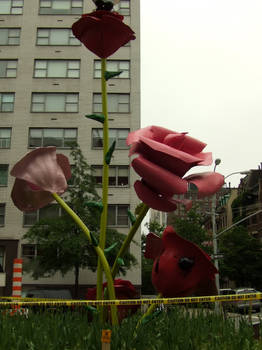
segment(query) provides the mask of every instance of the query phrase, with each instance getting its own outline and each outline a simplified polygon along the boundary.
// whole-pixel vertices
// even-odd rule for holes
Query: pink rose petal
[[[218,173],[214,172],[207,172],[203,173],[193,174],[186,177],[184,179],[191,183],[193,183],[198,189],[198,196],[199,198],[212,195],[215,193],[223,186],[224,182],[224,176]]]
[[[20,210],[24,212],[27,212],[34,211],[45,206],[53,201],[54,199],[51,193],[50,192],[42,191],[32,191],[30,187],[28,185],[26,181],[20,179],[16,179],[11,193],[11,197],[15,206]]]
[[[48,147],[44,148],[38,148],[29,153],[20,160],[13,168],[10,173],[14,177],[24,180],[40,188],[44,191],[61,194],[63,193],[67,187],[66,179],[62,169],[57,162],[56,151],[56,147]]]
[[[150,208],[166,212],[170,212],[176,210],[177,206],[173,200],[169,198],[161,197],[154,192],[148,187],[140,181],[136,181],[134,185],[135,190],[140,200],[149,206]]]
[[[188,185],[187,181],[184,180],[165,169],[159,166],[140,156],[140,157],[136,158],[132,161],[132,165],[134,169],[141,177],[145,179],[146,183],[158,193],[171,197],[175,194],[182,194],[187,192]]]
[[[145,158],[166,169],[180,177],[183,177],[186,172],[193,166],[197,165],[201,160],[200,159],[188,154],[152,140],[146,139],[142,137],[140,142],[135,146],[137,147],[136,152],[140,154]]]
[[[186,153],[188,153],[192,155],[196,155],[198,153],[202,152],[202,151],[206,146],[206,144],[185,134],[186,133],[181,133],[183,134],[173,135],[175,134],[170,134],[166,136],[163,142],[164,143],[174,148],[177,148]],[[178,136],[180,140],[178,142]]]
[[[193,166],[212,165],[212,156],[211,152],[202,152],[206,144],[189,136],[185,133],[179,133],[157,126],[150,126],[130,133],[127,138],[127,144],[131,145],[129,155],[137,154],[140,156],[132,161],[132,165],[134,169],[142,178],[142,183],[136,185],[138,197],[150,206],[154,204],[154,209],[166,207],[168,212],[179,201],[172,198],[174,194],[181,194],[186,193],[187,184],[188,180],[198,186],[200,196],[212,194],[223,185],[222,174],[217,177],[215,175],[202,177],[198,174],[195,176],[183,177]],[[192,205],[191,201],[183,201],[187,209]],[[157,205],[157,201],[162,203]],[[147,194],[150,197],[146,198]]]
[[[54,200],[52,193],[56,192],[56,193],[60,194],[64,193],[67,187],[67,181],[71,176],[70,164],[66,156],[57,154],[56,154],[56,147],[37,148],[26,155],[15,165],[11,171],[11,175],[16,177],[11,196],[14,203],[21,211],[33,211],[45,206]]]

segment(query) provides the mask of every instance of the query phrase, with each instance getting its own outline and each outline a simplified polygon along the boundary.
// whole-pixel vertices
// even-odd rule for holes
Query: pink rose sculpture
[[[67,157],[61,154],[56,154],[56,147],[46,147],[42,148],[38,148],[27,154],[12,168],[10,174],[16,178],[12,191],[11,197],[16,207],[22,211],[34,211],[45,206],[54,200],[52,193],[63,194],[67,188],[67,180],[70,179],[71,175],[70,165]]]
[[[193,166],[212,165],[212,156],[210,152],[206,153],[202,152],[206,144],[189,136],[185,133],[179,133],[157,126],[149,126],[130,133],[127,138],[127,145],[131,145],[130,155],[138,154],[131,164],[134,169],[142,179],[135,182],[134,186],[137,194],[140,199],[151,208],[161,211],[168,212],[176,210],[178,203],[183,203],[188,210],[192,204],[190,200],[180,200],[172,198],[175,195],[185,194],[188,190],[189,182],[198,187],[198,194],[199,198],[211,195],[217,192],[224,183],[224,178],[221,174],[214,172],[207,172],[184,176]]]
[[[167,226],[163,233],[162,238],[152,233],[147,234],[145,257],[154,260],[152,272],[152,282],[158,293],[161,293],[163,297],[175,297],[188,296],[193,294],[198,295],[213,295],[218,293],[215,284],[215,274],[218,273],[209,256],[195,244],[179,236],[171,226]]]

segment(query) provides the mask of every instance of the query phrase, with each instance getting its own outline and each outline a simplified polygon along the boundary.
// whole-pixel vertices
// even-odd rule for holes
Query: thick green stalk
[[[102,103],[102,112],[104,116],[103,131],[103,170],[102,195],[103,211],[101,215],[100,224],[100,228],[99,247],[104,251],[106,240],[107,217],[108,211],[108,183],[109,169],[108,165],[105,160],[106,155],[109,147],[108,124],[107,99],[107,90],[105,77],[106,65],[106,59],[102,57],[101,62],[101,81]],[[100,259],[98,259],[97,274],[97,299],[101,301],[103,294],[103,267]],[[100,309],[100,315],[102,315],[102,308],[98,308]]]
[[[129,246],[134,236],[142,221],[147,213],[149,209],[149,207],[145,204],[143,202],[143,205],[135,222],[131,228],[119,251],[114,262],[114,264],[112,268],[112,278],[114,279],[117,273],[119,268],[118,259],[123,257]]]
[[[146,318],[147,317],[151,314],[152,314],[155,309],[158,305],[156,304],[151,304],[148,308],[147,310],[142,316],[139,320],[136,327],[137,329]],[[157,299],[160,298],[162,298],[162,294],[159,294],[157,297]]]
[[[114,285],[110,269],[110,267],[104,254],[104,251],[98,246],[93,246],[98,256],[104,271],[105,271],[106,276],[108,285],[108,291],[109,297],[112,301],[116,299]],[[92,241],[90,231],[80,218],[64,201],[60,196],[55,193],[51,193],[55,199],[65,211],[69,214],[79,227],[80,227],[87,237],[90,243],[92,244]],[[113,325],[118,325],[117,309],[115,305],[111,306],[112,321]]]

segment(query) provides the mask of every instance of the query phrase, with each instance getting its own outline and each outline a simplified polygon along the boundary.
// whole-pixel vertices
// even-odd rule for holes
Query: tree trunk
[[[75,279],[74,294],[74,298],[77,299],[78,299],[79,285],[79,265],[77,264],[75,264]]]

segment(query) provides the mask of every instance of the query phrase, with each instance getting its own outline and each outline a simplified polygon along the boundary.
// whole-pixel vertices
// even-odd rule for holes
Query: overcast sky
[[[214,159],[219,157],[222,162],[216,169],[225,176],[233,172],[257,169],[262,159],[262,34],[262,0],[158,0],[141,0],[141,51],[142,107],[141,111],[142,127],[150,125],[158,125],[180,132],[188,132],[189,135],[207,143],[206,151],[212,151]],[[227,179],[234,187],[239,184],[240,175],[234,175]],[[195,171],[213,170],[212,166],[193,169]]]

